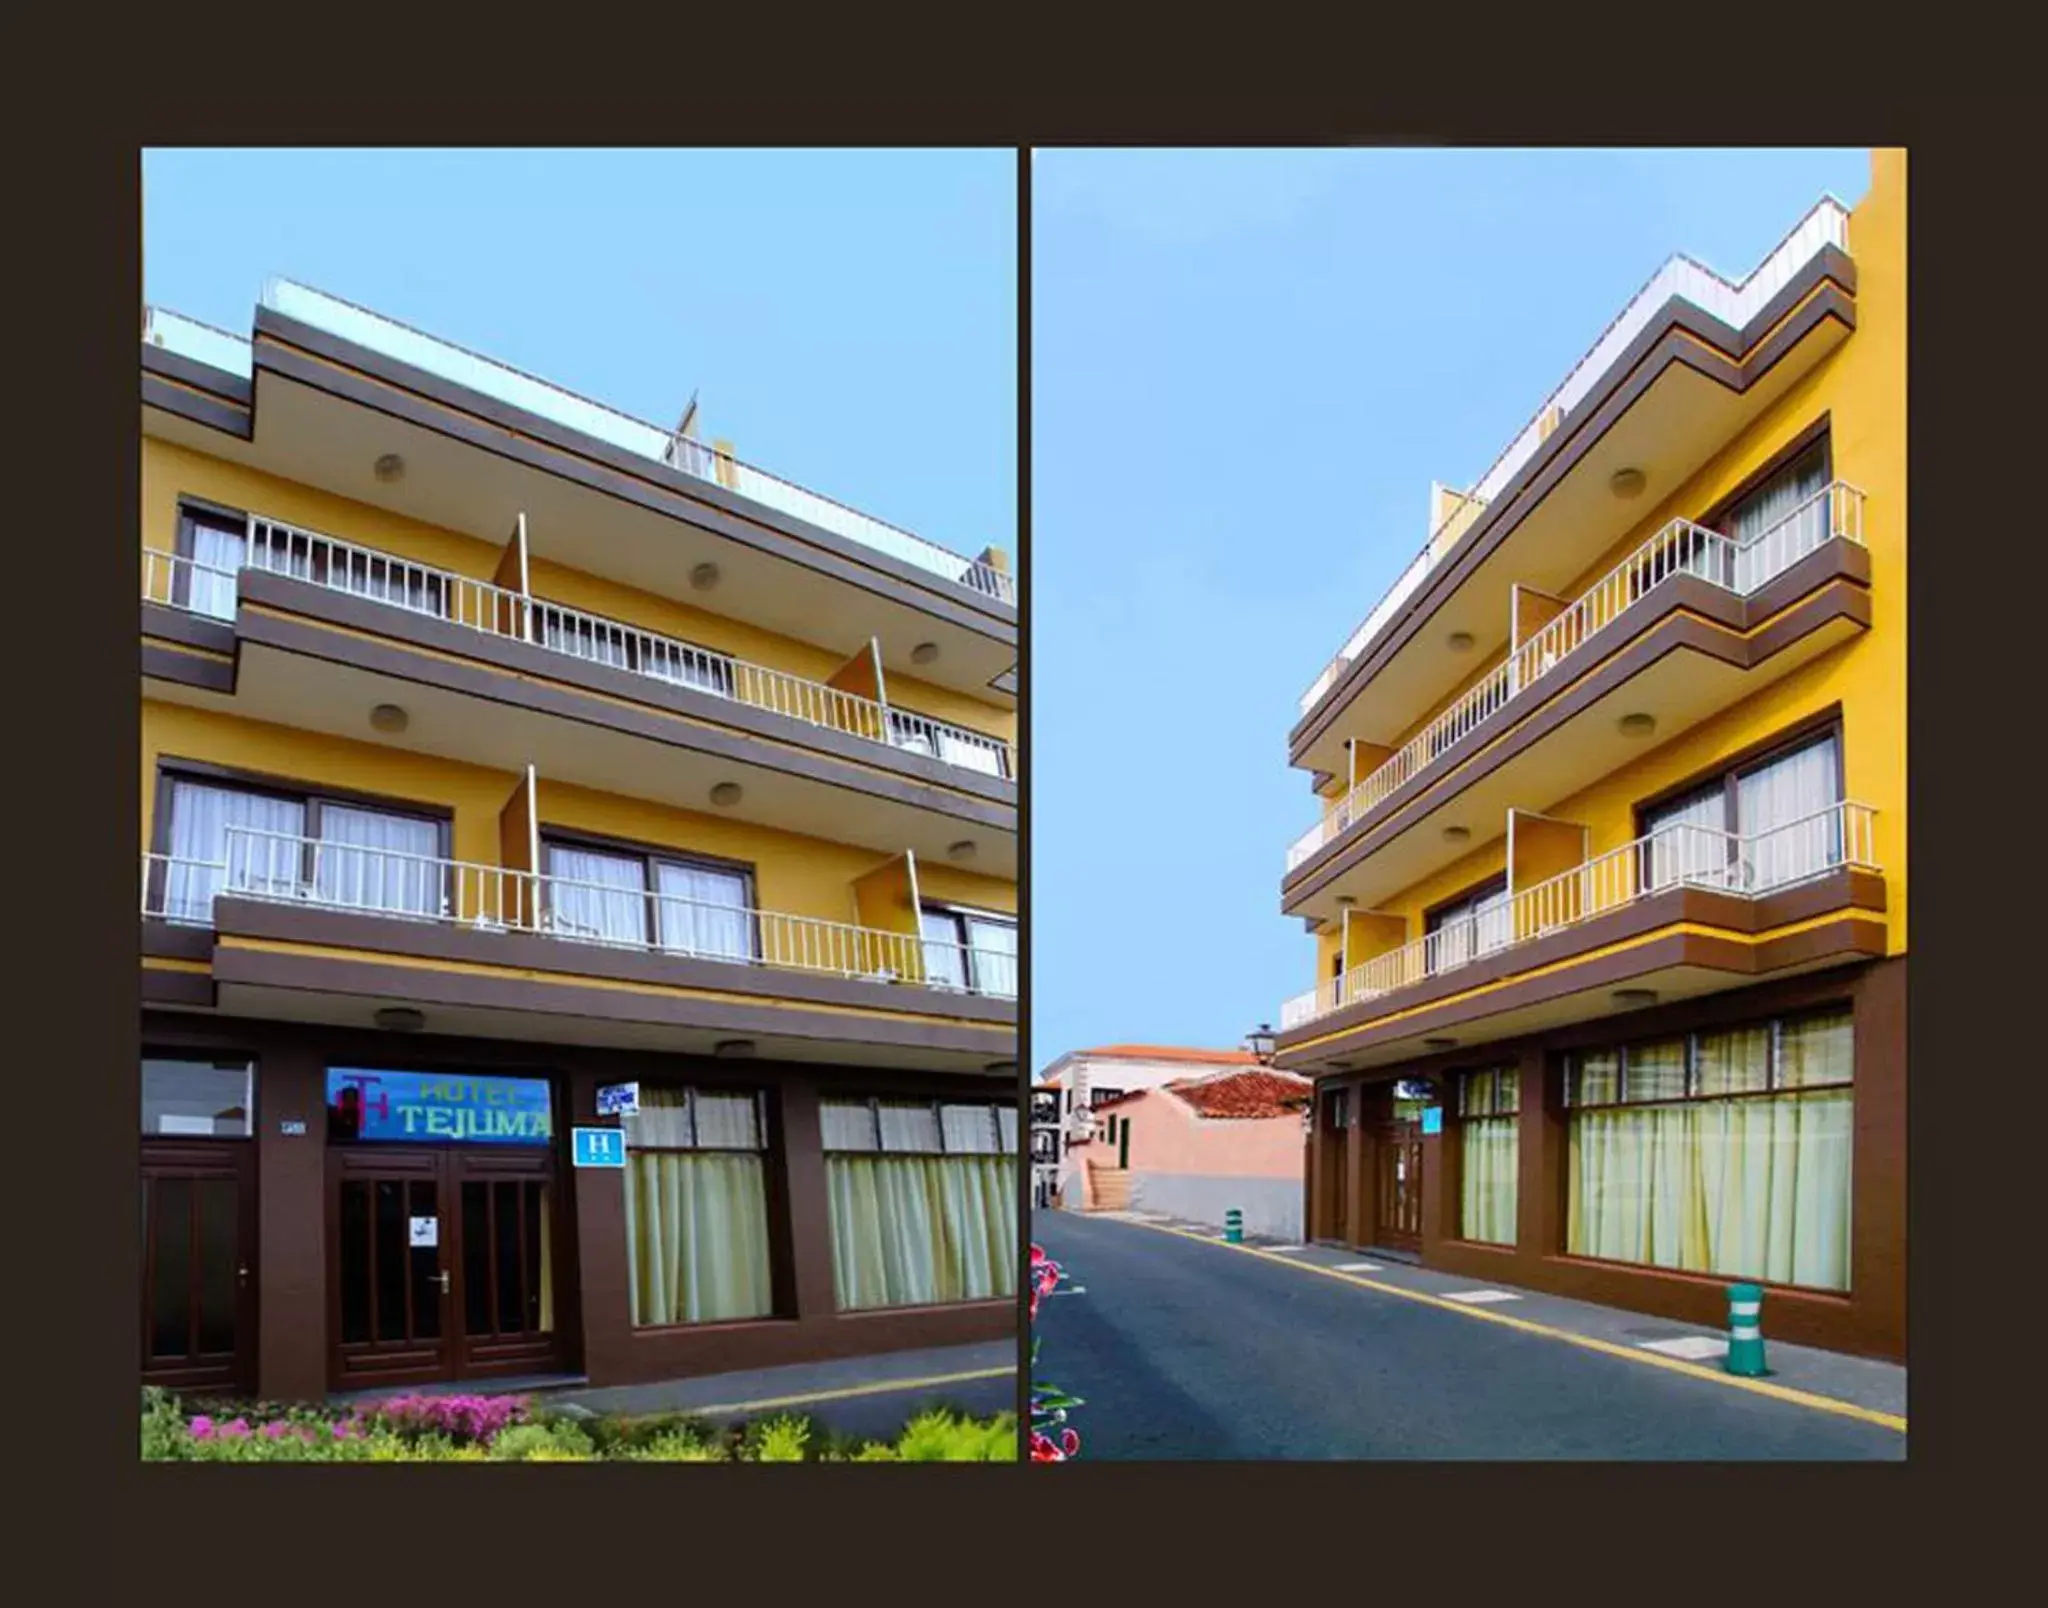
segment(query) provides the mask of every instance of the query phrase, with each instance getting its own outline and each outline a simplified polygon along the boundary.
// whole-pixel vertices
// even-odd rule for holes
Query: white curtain
[[[998,1298],[1014,1294],[1018,1243],[1015,1155],[827,1156],[836,1294],[842,1311]]]
[[[1739,827],[1744,837],[1753,888],[1770,888],[1812,875],[1841,863],[1842,829],[1839,812],[1829,808],[1840,801],[1837,747],[1832,735],[1741,777],[1737,783]]]
[[[940,1116],[945,1148],[948,1153],[972,1153],[999,1154],[1003,1152],[997,1117],[998,1108],[982,1104],[959,1105],[941,1105]]]
[[[887,720],[892,746],[937,758],[937,750],[933,738],[932,728],[922,719],[891,711]]]
[[[1824,457],[1816,450],[1785,469],[1748,498],[1731,514],[1729,532],[1736,542],[1735,589],[1748,593],[1824,543],[1829,535],[1828,499],[1818,495],[1826,485]]]
[[[821,1131],[823,1148],[827,1151],[873,1152],[879,1148],[874,1111],[866,1101],[825,1100],[821,1102]]]
[[[629,1269],[629,1315],[636,1328],[767,1316],[773,1306],[764,1168],[756,1103],[752,1095],[644,1088],[641,1113],[623,1120],[629,1156],[624,1195]]]
[[[325,804],[320,811],[320,839],[315,851],[315,884],[320,900],[353,908],[405,914],[439,915],[444,909],[444,869],[438,860],[439,828],[433,821],[371,810]]]
[[[1507,889],[1501,889],[1444,911],[1426,949],[1427,970],[1433,972],[1457,967],[1506,944],[1512,937],[1511,897]]]
[[[196,567],[190,573],[188,604],[192,610],[219,619],[232,621],[236,608],[236,572],[242,567],[246,548],[246,533],[190,520],[187,527],[191,535],[191,557]],[[219,575],[210,571],[227,571]]]
[[[299,884],[305,811],[300,802],[179,779],[173,782],[170,799],[169,866],[166,872],[165,912],[172,920],[210,922],[213,896],[225,887],[238,892],[290,895]],[[232,826],[278,836],[258,836],[229,830]]]
[[[958,921],[950,913],[920,911],[920,927],[923,938],[923,959],[926,981],[932,984],[964,990],[968,985],[968,974]]]
[[[1002,997],[1015,997],[1018,991],[1017,966],[1017,929],[1014,923],[968,917],[966,927],[974,984],[977,992]]]
[[[656,861],[660,945],[669,952],[710,958],[749,959],[754,953],[751,912],[747,900],[747,879],[741,874],[717,869]]]
[[[1497,1116],[1461,1122],[1461,1238],[1510,1246],[1516,1242],[1516,1207],[1518,1180],[1518,1116]]]
[[[1648,813],[1645,819],[1645,842],[1639,852],[1638,881],[1646,892],[1688,881],[1711,886],[1725,886],[1731,874],[1725,793],[1719,784]]]
[[[550,845],[549,852],[552,928],[567,936],[644,945],[648,939],[644,865],[636,858]]]
[[[942,1130],[939,1115],[929,1103],[882,1101],[876,1107],[881,1149],[892,1152],[936,1153],[942,1150]]]

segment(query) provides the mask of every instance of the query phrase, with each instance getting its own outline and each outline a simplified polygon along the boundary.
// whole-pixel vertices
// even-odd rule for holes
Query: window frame
[[[1021,940],[1021,924],[1016,914],[944,901],[920,900],[919,914],[935,916],[950,922],[954,935],[951,942],[957,945],[964,958],[967,980],[965,992],[982,997],[995,998],[1011,998],[1017,996],[993,994],[986,988],[980,975],[980,950],[969,943],[967,925],[970,919],[1005,926]],[[1021,950],[1010,957],[1013,968],[1021,964]],[[923,931],[920,918],[919,942],[931,941]]]
[[[868,1108],[873,1147],[862,1149],[835,1148],[821,1139],[821,1154],[831,1156],[986,1156],[1018,1158],[1016,1151],[1006,1151],[1002,1146],[1000,1112],[1007,1103],[1000,1099],[974,1099],[870,1094],[865,1096],[828,1096],[820,1103],[845,1106],[863,1104]],[[939,1138],[938,1150],[889,1149],[883,1145],[879,1112],[883,1106],[930,1106]],[[996,1144],[993,1150],[952,1149],[947,1147],[943,1107],[979,1107],[988,1111]],[[1029,1123],[1019,1120],[1019,1143]]]
[[[754,863],[700,852],[678,850],[571,829],[557,829],[542,824],[537,827],[542,861],[539,874],[551,884],[555,876],[553,853],[557,847],[639,861],[642,878],[641,896],[647,921],[647,952],[682,960],[703,960],[715,963],[763,965],[765,950]],[[667,949],[661,935],[658,863],[667,863],[683,869],[701,869],[735,874],[743,880],[749,951],[745,957],[689,955]],[[551,894],[546,909],[553,909]]]
[[[1823,412],[1708,510],[1696,523],[1721,535],[1730,536],[1735,514],[1818,448],[1821,457],[1823,483],[1832,483],[1834,475],[1830,413]]]
[[[666,1094],[682,1094],[684,1098],[691,1141],[688,1145],[635,1143],[621,1136],[626,1153],[675,1154],[733,1154],[769,1156],[775,1148],[769,1122],[768,1091],[762,1086],[728,1087],[694,1084],[675,1084],[643,1080],[644,1086],[657,1089]],[[755,1109],[757,1143],[753,1146],[698,1143],[696,1104],[699,1093],[728,1096],[743,1095],[751,1096]]]
[[[1563,1053],[1561,1095],[1564,1113],[1621,1109],[1635,1110],[1677,1105],[1778,1098],[1856,1088],[1854,1045],[1855,1014],[1851,1003],[1844,1001],[1787,1010],[1761,1018],[1686,1030],[1681,1033],[1649,1035],[1589,1049],[1580,1047]],[[1705,1094],[1699,1092],[1698,1040],[1703,1036],[1768,1027],[1771,1037],[1765,1087],[1751,1090]],[[1782,1082],[1782,1045],[1786,1026],[1825,1018],[1843,1018],[1851,1035],[1850,1076],[1828,1083],[1789,1085]],[[1639,1045],[1667,1042],[1676,1037],[1684,1043],[1684,1094],[1651,1100],[1627,1099],[1628,1051]],[[1584,1055],[1612,1053],[1618,1057],[1615,1098],[1584,1103],[1576,1098],[1579,1063]]]
[[[1838,707],[1811,722],[1803,722],[1682,781],[1636,802],[1633,808],[1634,837],[1639,841],[1653,830],[1647,823],[1650,816],[1719,788],[1724,800],[1722,829],[1732,837],[1739,832],[1739,785],[1746,776],[1830,739],[1835,743],[1837,798],[1846,799],[1846,758],[1843,720]]]

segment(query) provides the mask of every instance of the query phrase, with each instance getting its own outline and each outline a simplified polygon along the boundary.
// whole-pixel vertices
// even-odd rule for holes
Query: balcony
[[[868,1056],[879,1046],[927,1065],[1014,1052],[1016,953],[824,919],[230,825],[221,861],[144,854],[141,887],[146,952],[190,966],[203,959],[218,1008],[281,1008],[333,1020],[341,1002],[388,1000],[437,1006],[448,1030],[540,1038],[559,1036],[562,1017],[622,1042],[659,1042],[666,1028],[685,1046],[710,1050],[716,1033],[759,1033],[776,1053],[798,1058]]]
[[[637,627],[285,524],[260,515],[250,515],[240,570],[200,564],[176,554],[146,548],[143,553],[142,600],[228,624],[235,619],[240,571],[251,570],[286,576],[490,636],[539,646],[552,654],[610,667],[663,685],[694,688],[828,731],[928,757],[966,771],[1009,780],[1016,774],[1013,746],[992,736],[890,707],[874,699],[682,642]]]
[[[1649,619],[1670,596],[1666,586],[1685,576],[1745,602],[1832,541],[1862,546],[1863,494],[1838,480],[1744,543],[1680,518],[1670,523],[1513,651],[1509,656],[1328,808],[1320,821],[1288,848],[1286,870],[1290,875],[1363,822],[1385,816],[1439,760],[1510,725],[1515,717],[1553,690],[1569,684],[1635,623]]]
[[[1883,887],[1876,851],[1876,811],[1846,801],[1747,837],[1685,823],[1669,825],[1510,894],[1506,901],[1364,960],[1282,1006],[1281,1065],[1330,1067],[1326,1056],[1376,1052],[1382,1060],[1415,1054],[1418,1045],[1473,1044],[1556,1019],[1559,1003],[1605,989],[1618,980],[1657,982],[1667,998],[1724,987],[1765,972],[1795,969],[1839,953],[1884,953]],[[1458,1030],[1455,1040],[1422,1037],[1449,1027]]]
[[[986,559],[971,559],[733,456],[314,289],[275,278],[263,287],[262,307],[385,358],[522,411],[646,461],[723,488],[983,598],[1014,608],[1018,597],[1014,575]],[[253,343],[164,309],[144,308],[144,343],[247,381],[253,379],[256,363]]]
[[[1510,546],[1519,554],[1513,565],[1492,565],[1503,576],[1542,586],[1565,584],[1622,534],[1614,522],[1627,516],[1603,491],[1613,470],[1626,466],[1644,473],[1651,497],[1674,491],[1713,453],[1838,344],[1853,327],[1853,267],[1847,256],[1848,211],[1830,198],[1812,209],[1749,277],[1734,283],[1681,254],[1657,271],[1470,490],[1448,498],[1426,543],[1300,698],[1294,761],[1330,770],[1322,752],[1332,720],[1373,680],[1399,665],[1400,698],[1434,702],[1431,679],[1451,673],[1445,666],[1401,664],[1411,636],[1423,619],[1436,617],[1446,631],[1472,628],[1447,605]],[[1387,717],[1377,708],[1362,717],[1369,726]]]

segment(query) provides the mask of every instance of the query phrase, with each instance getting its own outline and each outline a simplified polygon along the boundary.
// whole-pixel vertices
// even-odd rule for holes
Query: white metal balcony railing
[[[1876,870],[1874,808],[1844,801],[1775,827],[1744,836],[1678,822],[1591,858],[1579,866],[1514,893],[1500,905],[1454,920],[1418,939],[1376,956],[1282,1005],[1281,1027],[1293,1028],[1346,1005],[1357,1004],[1500,951],[1576,925],[1673,887],[1690,886],[1754,898],[1845,866]]]
[[[229,825],[221,861],[148,854],[142,857],[142,916],[181,925],[210,926],[215,898],[224,895],[489,931],[529,932],[572,942],[1010,998],[1017,993],[1017,958],[1012,952],[600,883]]]
[[[1472,505],[1482,510],[1529,460],[1548,433],[1544,422],[1568,415],[1663,305],[1676,295],[1740,330],[1813,258],[1828,246],[1847,251],[1849,210],[1831,195],[1818,202],[1746,278],[1733,283],[1686,254],[1674,254],[1643,286],[1472,488],[1461,499],[1301,698],[1299,712],[1305,716],[1341,674],[1417,591],[1426,577],[1456,545],[1449,532]]]
[[[263,286],[262,303],[270,309],[618,447],[715,483],[973,591],[1014,606],[1018,595],[1013,574],[980,560],[974,560],[715,449],[325,293],[286,279],[273,278]],[[144,341],[245,376],[253,371],[251,343],[163,309],[144,308]]]
[[[1323,817],[1288,849],[1287,870],[1291,872],[1410,781],[1432,761],[1511,704],[1520,693],[1552,673],[1582,645],[1673,576],[1688,575],[1744,597],[1833,539],[1862,543],[1863,493],[1839,480],[1823,488],[1762,532],[1742,542],[1683,519],[1673,520],[1526,641],[1391,756],[1325,810]]]
[[[291,526],[260,515],[250,515],[241,545],[239,567],[281,574],[507,639],[525,641],[555,652],[711,693],[830,730],[918,753],[983,774],[1012,778],[1016,773],[1014,747],[997,738],[886,705],[876,700],[461,575]],[[221,620],[234,619],[237,571],[154,549],[143,549],[143,599]]]

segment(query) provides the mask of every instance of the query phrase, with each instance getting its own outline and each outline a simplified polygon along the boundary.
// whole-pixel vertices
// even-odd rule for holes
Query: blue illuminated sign
[[[1421,1114],[1421,1133],[1426,1136],[1441,1134],[1443,1126],[1443,1107],[1435,1105],[1424,1108]]]
[[[572,1129],[572,1146],[573,1164],[577,1167],[624,1168],[626,1155],[623,1130],[615,1128],[591,1128],[577,1127]]]
[[[536,1146],[552,1140],[551,1088],[547,1079],[335,1068],[327,1071],[327,1122],[330,1142],[396,1142]]]

